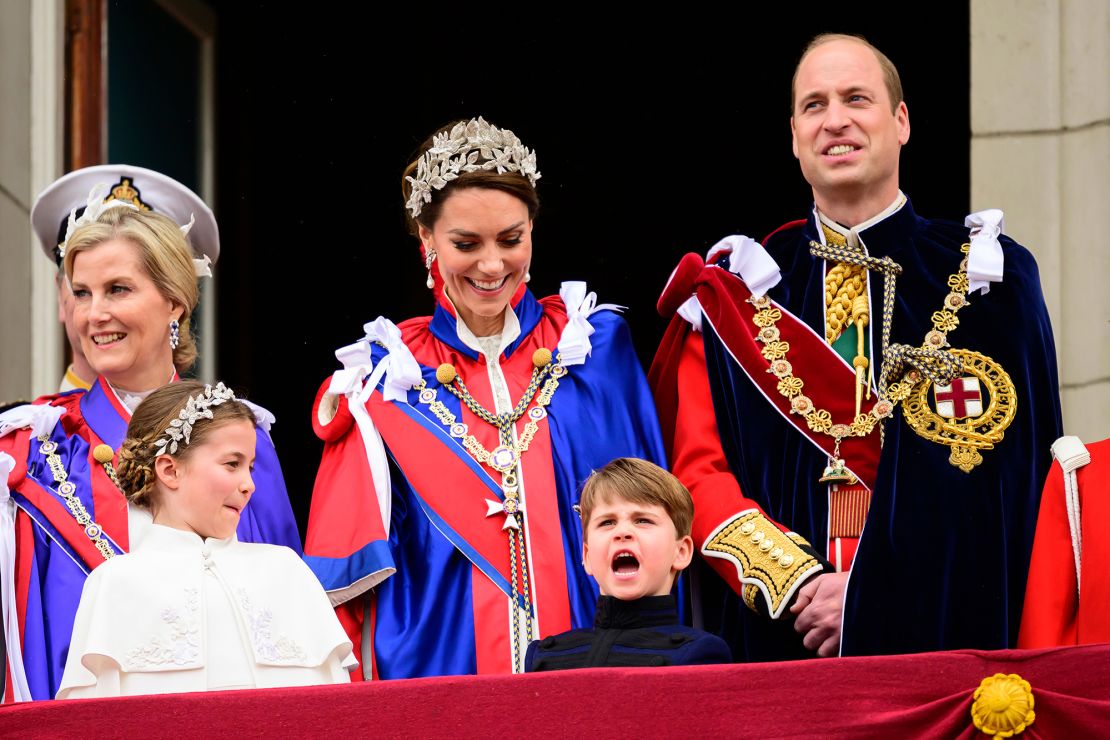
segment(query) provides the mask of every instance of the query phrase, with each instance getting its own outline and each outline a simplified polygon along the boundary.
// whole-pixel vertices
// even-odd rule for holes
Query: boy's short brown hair
[[[579,512],[584,529],[588,525],[592,512],[598,502],[613,496],[635,503],[659,505],[665,510],[675,526],[677,537],[681,538],[690,534],[693,516],[693,500],[687,488],[671,473],[648,461],[635,458],[617,458],[591,474],[584,485],[579,503]]]

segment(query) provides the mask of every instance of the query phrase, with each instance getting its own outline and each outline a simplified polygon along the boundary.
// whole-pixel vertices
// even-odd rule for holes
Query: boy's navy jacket
[[[625,601],[608,596],[599,597],[593,628],[572,630],[532,642],[529,646],[526,658],[526,671],[531,672],[590,667],[622,667],[713,664],[732,662],[731,654],[726,643],[718,637],[694,628],[679,624],[675,596],[646,596],[637,600]]]

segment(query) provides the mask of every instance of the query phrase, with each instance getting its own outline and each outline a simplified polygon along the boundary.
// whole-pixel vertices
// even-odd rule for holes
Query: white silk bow
[[[336,356],[345,367],[334,374],[328,392],[340,395],[360,395],[365,387],[372,391],[384,377],[383,397],[388,401],[407,401],[407,393],[422,377],[418,363],[402,340],[401,332],[391,321],[382,316],[364,325],[365,338],[336,351]],[[383,344],[388,353],[374,367],[369,344],[376,341]],[[361,379],[369,375],[364,385]]]
[[[39,436],[50,432],[56,425],[65,412],[63,408],[53,406],[45,404],[28,404],[19,406],[0,414],[0,438],[17,429],[29,427],[33,436]]]
[[[422,376],[419,366],[408,347],[404,344],[400,330],[394,323],[383,317],[379,317],[373,321],[364,325],[367,343],[374,341],[382,343],[388,353],[375,368],[370,380],[370,385],[375,387],[376,381],[384,375],[384,398],[388,401],[407,401],[408,391],[421,380]]]
[[[778,265],[761,244],[755,240],[743,235],[731,235],[721,240],[708,251],[706,263],[712,263],[716,257],[722,253],[729,254],[729,271],[739,276],[756,299],[762,296],[781,281],[781,273]]]
[[[345,368],[334,373],[329,388],[329,393],[347,396],[349,409],[360,431],[380,510],[384,531],[388,534],[391,521],[391,479],[383,440],[366,408],[366,403],[384,377],[383,397],[387,401],[407,402],[409,390],[422,379],[420,368],[408,347],[403,343],[400,329],[385,317],[380,317],[364,325],[365,337],[354,344],[342,348],[335,353]],[[369,343],[377,341],[384,345],[388,353],[374,366]],[[369,373],[366,381],[361,380]]]
[[[998,238],[1004,230],[1004,213],[998,209],[988,209],[967,215],[964,225],[970,228],[970,246],[967,272],[969,280],[969,293],[979,290],[983,295],[990,291],[990,283],[1003,281],[1004,255]]]
[[[568,315],[568,321],[562,332],[557,349],[561,364],[568,366],[583,364],[592,351],[592,345],[589,338],[595,331],[588,319],[592,314],[602,310],[623,311],[625,307],[612,304],[598,304],[596,293],[587,291],[587,284],[582,281],[567,281],[562,283],[560,294]]]

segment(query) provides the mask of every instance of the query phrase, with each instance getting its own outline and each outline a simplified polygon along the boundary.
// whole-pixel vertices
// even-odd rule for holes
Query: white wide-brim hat
[[[196,219],[186,238],[197,257],[207,256],[213,264],[217,261],[220,249],[218,228],[213,213],[200,197],[188,188],[172,178],[150,169],[122,164],[107,164],[78,169],[59,178],[40,193],[31,210],[32,226],[46,255],[57,263],[59,256],[59,233],[73,210],[85,206],[91,190],[101,183],[109,188],[106,200],[117,198],[128,201],[136,198],[151,210],[166,216],[181,226],[187,225],[191,219]],[[120,197],[120,186],[128,187],[136,193],[130,197]]]

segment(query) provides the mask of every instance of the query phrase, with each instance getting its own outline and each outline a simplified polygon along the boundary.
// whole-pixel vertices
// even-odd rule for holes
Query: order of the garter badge
[[[1004,432],[1014,419],[1017,406],[1016,389],[1010,377],[999,364],[983,354],[963,349],[951,349],[950,353],[962,362],[962,374],[953,378],[949,385],[938,385],[927,378],[919,377],[902,402],[905,420],[918,435],[951,448],[949,462],[967,473],[984,460],[980,451],[991,449],[1003,439]]]

